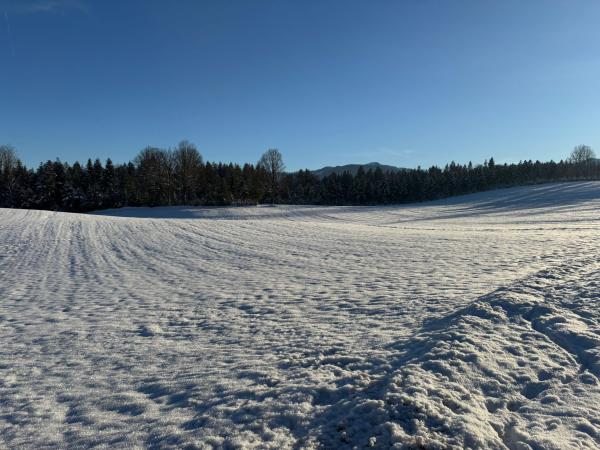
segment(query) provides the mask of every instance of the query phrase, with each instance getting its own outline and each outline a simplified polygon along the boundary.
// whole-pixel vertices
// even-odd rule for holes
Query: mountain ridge
[[[382,164],[378,162],[369,162],[371,163],[359,164],[350,164],[334,166],[326,166],[319,169],[311,170],[311,172],[321,178],[331,175],[333,173],[340,175],[345,172],[348,172],[355,176],[360,166],[366,171],[380,168],[384,172],[394,172],[408,170],[408,169],[395,166]]]

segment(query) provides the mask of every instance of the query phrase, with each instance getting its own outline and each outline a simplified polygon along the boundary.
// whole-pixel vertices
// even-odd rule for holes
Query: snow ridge
[[[395,346],[401,356],[391,364],[392,370],[378,381],[350,398],[342,400],[323,416],[335,422],[323,425],[321,438],[326,447],[347,447],[414,448],[471,448],[530,449],[597,448],[600,444],[600,326],[595,310],[599,295],[600,266],[594,258],[569,263],[551,270],[543,270],[512,286],[500,288],[447,317],[429,321],[412,341]]]

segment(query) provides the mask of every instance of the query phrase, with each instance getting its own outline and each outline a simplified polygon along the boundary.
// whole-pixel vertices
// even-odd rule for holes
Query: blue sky
[[[267,147],[281,149],[288,169],[373,161],[408,167],[440,165],[452,160],[480,162],[492,155],[499,161],[562,159],[575,144],[584,143],[600,150],[600,2],[593,0],[502,0],[440,1],[426,0],[366,1],[296,0],[182,1],[0,0],[0,143],[12,144],[28,166],[54,158],[69,161],[111,157],[115,162],[129,161],[144,146],[174,147],[182,138],[194,142],[207,160],[255,162]]]

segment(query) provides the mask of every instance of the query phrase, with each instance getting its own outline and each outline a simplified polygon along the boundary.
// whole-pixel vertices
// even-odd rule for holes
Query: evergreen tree
[[[69,211],[84,211],[121,206],[151,206],[194,203],[210,205],[251,204],[280,201],[295,204],[367,204],[400,203],[429,200],[501,187],[544,182],[600,179],[600,165],[595,159],[574,157],[556,163],[525,160],[515,164],[497,164],[492,157],[481,165],[449,163],[443,169],[435,167],[385,172],[380,168],[365,171],[361,165],[356,172],[333,173],[320,179],[309,170],[283,174],[283,159],[277,150],[267,151],[257,165],[247,164],[243,165],[204,162],[194,146],[183,140],[174,151],[150,147],[144,148],[132,162],[116,165],[108,158],[104,167],[99,159],[88,159],[84,167],[77,161],[71,166],[58,160],[42,163],[35,171],[27,169],[18,159],[12,146],[0,146],[0,207],[36,208]]]

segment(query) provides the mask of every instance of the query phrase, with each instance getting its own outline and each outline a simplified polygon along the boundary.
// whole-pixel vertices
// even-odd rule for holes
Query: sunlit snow
[[[55,448],[101,445],[110,447],[267,448],[452,448],[595,448],[600,444],[600,182],[556,184],[507,189],[410,206],[368,207],[267,206],[240,208],[126,208],[92,215],[0,209],[0,447]]]

